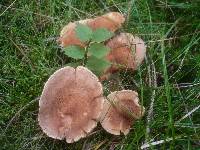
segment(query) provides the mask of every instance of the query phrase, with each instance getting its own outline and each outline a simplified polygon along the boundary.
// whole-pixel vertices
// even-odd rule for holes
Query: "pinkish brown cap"
[[[133,34],[127,33],[120,33],[120,34],[116,36],[110,40],[108,42],[106,45],[111,48],[111,51],[106,58],[112,62],[114,62],[130,69],[137,69],[137,68],[142,62],[145,56],[146,52],[146,47],[143,40],[136,36],[131,35]],[[117,68],[116,66],[112,66],[113,68]]]
[[[102,109],[104,100],[102,86],[97,77],[90,71],[84,67],[80,66],[75,69],[71,67],[65,67],[58,70],[49,78],[45,85],[39,102],[39,117],[38,115],[39,124],[44,132],[50,137],[57,139],[61,139],[66,138],[67,143],[71,143],[77,141],[81,138],[86,136],[97,124],[97,120],[99,119],[100,113]]]
[[[75,30],[76,24],[77,23],[79,23],[87,25],[93,29],[94,30],[100,28],[105,28],[109,30],[114,32],[115,31],[121,27],[125,20],[125,18],[120,13],[116,12],[111,12],[102,16],[98,16],[95,18],[91,19],[87,19],[74,22],[71,22],[63,28],[60,34],[60,37],[58,41],[59,41],[62,47],[66,47],[70,45],[76,45],[84,47],[84,43],[79,40],[76,36]]]
[[[110,53],[105,58],[114,64],[111,67],[104,71],[104,74],[100,77],[101,81],[108,79],[111,74],[118,71],[123,68],[132,69],[132,70],[136,70],[140,64],[141,64],[144,59],[146,52],[146,47],[143,40],[136,36],[131,35],[133,34],[127,33],[119,33],[121,34],[117,35],[108,41],[106,45],[108,47],[111,49]]]
[[[119,135],[122,133],[125,135],[129,133],[131,125],[133,124],[136,119],[138,119],[143,116],[144,112],[144,107],[140,106],[138,103],[139,101],[137,92],[129,90],[124,90],[120,91],[116,91],[112,93],[107,96],[107,100],[104,103],[103,110],[102,110],[100,122],[103,128],[108,132],[115,135]]]
[[[125,20],[124,16],[121,14],[117,12],[110,12],[101,16],[99,16],[95,18],[90,21],[87,22],[87,25],[91,27],[92,29],[105,28],[109,30],[110,31],[114,32],[121,27]]]

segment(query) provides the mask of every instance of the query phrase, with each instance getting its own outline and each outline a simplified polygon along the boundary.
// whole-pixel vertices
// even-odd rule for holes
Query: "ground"
[[[66,1],[56,0],[33,1],[25,0],[1,0],[0,3],[0,149],[5,149],[9,150],[16,149],[74,149],[123,149],[128,150],[137,149],[141,149],[146,146],[152,149],[200,149],[200,53],[200,2],[197,0],[151,0],[147,1],[143,0],[102,0],[96,1],[86,0],[82,1],[78,0],[70,0]],[[55,140],[46,136],[41,130],[38,124],[37,118],[38,110],[38,99],[41,94],[44,84],[48,78],[54,71],[70,62],[70,61],[62,52],[56,41],[62,27],[71,21],[92,17],[103,14],[110,11],[117,11],[123,13],[128,19],[121,30],[132,33],[142,38],[145,42],[147,46],[147,54],[145,60],[138,70],[134,72],[128,71],[123,71],[117,74],[120,84],[117,86],[123,89],[132,89],[138,91],[141,103],[145,106],[146,112],[143,118],[135,122],[128,136],[113,136],[105,132],[100,125],[87,137],[74,144],[68,144],[64,141]],[[106,93],[109,93],[106,88],[108,84],[105,81],[104,85]],[[147,145],[144,143],[152,143]]]

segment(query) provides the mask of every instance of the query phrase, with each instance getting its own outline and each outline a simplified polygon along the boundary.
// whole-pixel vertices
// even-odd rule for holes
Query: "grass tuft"
[[[94,1],[86,0],[82,1],[78,0],[61,1],[57,0],[42,1],[14,0],[1,0],[0,5],[0,116],[0,149],[64,149],[128,149],[140,149],[146,146],[152,149],[199,149],[200,133],[200,111],[199,107],[200,103],[200,46],[199,42],[200,38],[200,5],[199,1],[162,0],[150,1],[142,0],[138,1],[132,0],[106,0]],[[147,46],[147,55],[144,62],[136,72],[125,71],[116,74],[120,89],[130,89],[138,91],[141,103],[146,107],[146,113],[142,119],[135,122],[127,136],[113,136],[103,131],[100,124],[90,136],[79,141],[73,144],[68,144],[64,141],[55,140],[42,133],[37,121],[38,105],[37,99],[40,95],[45,82],[52,73],[57,69],[72,61],[62,54],[56,40],[62,27],[71,21],[92,17],[108,12],[109,11],[119,11],[125,15],[127,19],[122,31],[129,32],[144,39]],[[107,94],[110,92],[107,88],[108,82],[104,83]]]

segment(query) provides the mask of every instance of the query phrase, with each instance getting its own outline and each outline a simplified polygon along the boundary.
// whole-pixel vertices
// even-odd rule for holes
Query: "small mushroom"
[[[79,40],[76,36],[75,31],[76,23],[86,24],[94,30],[98,29],[99,28],[105,28],[113,32],[117,30],[117,29],[121,27],[122,23],[124,23],[125,19],[120,13],[116,12],[112,12],[105,14],[106,15],[99,16],[93,19],[87,19],[74,22],[71,22],[63,28],[60,34],[60,37],[58,41],[59,41],[62,47],[65,47],[71,45],[76,45],[84,47],[84,43]]]
[[[119,33],[121,34],[117,35],[111,39],[106,43],[106,47],[107,46],[111,49],[110,53],[105,58],[114,64],[111,67],[104,71],[104,73],[100,78],[101,81],[108,79],[111,74],[116,72],[120,70],[125,68],[127,69],[136,70],[140,64],[141,64],[144,59],[146,52],[146,47],[143,40],[136,36],[131,35],[133,34],[127,33]]]
[[[120,33],[120,34],[109,40],[106,45],[107,46],[111,48],[111,52],[107,55],[107,59],[112,62],[115,63],[108,71],[109,72],[114,72],[118,70],[119,70],[119,68],[116,64],[122,65],[122,68],[124,65],[124,67],[129,69],[136,70],[137,68],[142,62],[145,56],[146,52],[146,47],[143,40],[136,36],[131,35],[133,34],[127,33]]]
[[[67,143],[71,143],[77,141],[81,138],[86,136],[95,127],[100,116],[101,111],[103,107],[103,100],[104,102],[102,86],[97,77],[90,71],[84,67],[80,66],[75,69],[71,67],[65,67],[58,70],[49,78],[45,85],[39,102],[39,114],[38,116],[39,124],[44,132],[50,137],[57,139],[61,139],[66,138]]]
[[[115,135],[120,135],[120,133],[123,133],[125,135],[129,133],[132,123],[137,119],[138,119],[143,116],[144,112],[144,107],[141,106],[137,103],[139,102],[138,93],[134,91],[128,90],[123,90],[121,91],[116,91],[112,93],[107,96],[107,100],[104,103],[103,110],[102,110],[100,122],[103,128],[108,132]]]

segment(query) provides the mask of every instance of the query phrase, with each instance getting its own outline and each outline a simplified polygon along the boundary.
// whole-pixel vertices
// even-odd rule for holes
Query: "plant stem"
[[[83,62],[83,66],[85,66],[87,62],[88,54],[88,48],[91,42],[90,40],[86,45],[87,45],[85,48],[85,52]]]

